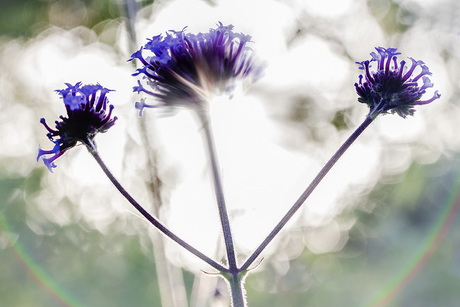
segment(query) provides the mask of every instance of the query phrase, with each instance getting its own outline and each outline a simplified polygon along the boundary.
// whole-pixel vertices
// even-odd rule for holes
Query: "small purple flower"
[[[142,92],[155,97],[159,100],[161,105],[172,106],[184,106],[201,107],[215,92],[222,93],[230,93],[233,89],[236,80],[250,77],[254,80],[259,76],[262,70],[261,66],[256,64],[253,52],[247,45],[252,37],[239,33],[233,33],[233,25],[225,26],[219,23],[216,29],[212,29],[207,33],[190,34],[185,32],[185,28],[181,31],[169,31],[165,37],[159,35],[149,39],[147,43],[131,56],[130,60],[139,59],[143,66],[132,75],[144,74],[145,86],[138,80],[138,86],[134,87],[135,92]],[[143,107],[156,107],[146,104],[143,100],[135,105],[142,113]],[[150,55],[143,55],[147,50]]]
[[[371,53],[372,59],[361,62],[355,62],[361,66],[359,68],[365,70],[365,75],[359,75],[359,83],[355,83],[355,87],[359,96],[358,101],[362,103],[366,103],[370,109],[369,116],[375,117],[380,114],[396,113],[404,118],[408,115],[413,115],[415,111],[413,106],[428,104],[442,96],[436,90],[430,99],[425,100],[421,100],[427,89],[434,86],[428,77],[431,73],[426,65],[421,61],[417,61],[410,57],[412,64],[410,67],[406,67],[406,63],[403,59],[398,66],[397,57],[400,54],[396,48],[386,48],[378,47],[376,52]],[[377,63],[376,72],[371,72],[370,70],[372,61]],[[420,72],[416,73],[414,72],[417,67],[420,67]],[[422,84],[420,87],[418,83],[421,78]]]
[[[42,157],[43,162],[52,173],[52,168],[56,167],[54,161],[65,153],[69,149],[75,146],[78,141],[88,145],[98,132],[105,132],[114,125],[117,117],[111,118],[113,105],[109,105],[106,95],[110,90],[99,85],[85,85],[81,86],[81,81],[73,85],[66,83],[67,88],[62,90],[57,90],[63,100],[66,107],[68,117],[60,116],[61,121],[55,121],[55,129],[50,128],[43,117],[40,121],[48,131],[47,136],[55,145],[52,150],[44,150],[40,148],[38,152],[37,161]],[[45,156],[52,155],[49,157]]]

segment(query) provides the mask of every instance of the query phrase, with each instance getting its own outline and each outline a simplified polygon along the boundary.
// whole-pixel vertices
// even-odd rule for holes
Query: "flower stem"
[[[136,209],[154,226],[165,235],[196,256],[201,259],[220,272],[228,272],[228,269],[227,269],[218,263],[202,253],[187,243],[179,237],[172,232],[154,217],[147,212],[123,187],[119,182],[113,175],[107,167],[101,158],[99,154],[93,141],[91,140],[87,140],[84,142],[90,152],[109,179],[119,191],[131,204]]]
[[[245,272],[237,267],[237,263],[232,235],[222,186],[214,140],[212,129],[208,113],[201,109],[198,111],[198,115],[203,126],[205,134],[205,142],[211,163],[214,188],[224,237],[229,268],[227,273],[222,275],[229,281],[232,303],[232,307],[246,307],[246,302],[244,294],[243,279]]]
[[[211,125],[208,114],[205,110],[198,110],[197,112],[203,126],[204,127],[206,148],[208,152],[211,163],[214,188],[221,222],[224,238],[229,268],[229,273],[237,273],[238,271],[232,235],[227,211],[225,201],[220,175],[218,162],[215,147]]]
[[[363,122],[343,144],[320,171],[314,179],[289,210],[281,220],[274,228],[266,238],[241,267],[241,270],[247,270],[250,265],[254,262],[261,253],[272,240],[281,230],[292,217],[318,185],[329,171],[335,164],[338,160],[360,135],[372,122],[375,118],[375,116],[369,116],[369,114]]]
[[[246,306],[246,302],[244,293],[243,282],[243,272],[238,272],[237,274],[233,274],[228,278],[229,284],[230,282],[230,287],[232,298],[232,307],[244,307]]]

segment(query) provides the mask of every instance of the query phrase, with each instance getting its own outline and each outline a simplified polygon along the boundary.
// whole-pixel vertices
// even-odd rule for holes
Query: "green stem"
[[[229,276],[228,280],[230,284],[230,288],[232,297],[232,307],[244,307],[246,306],[246,302],[244,293],[243,280],[243,272],[239,272],[230,276]]]
[[[90,152],[104,172],[109,179],[119,191],[131,204],[138,211],[153,225],[160,231],[167,236],[193,254],[220,272],[228,272],[228,269],[227,269],[218,263],[202,253],[187,243],[168,229],[155,218],[151,215],[128,193],[119,182],[113,175],[107,167],[101,158],[99,154],[93,141],[92,140],[88,140],[84,142]]]
[[[206,146],[209,156],[211,162],[213,183],[222,227],[226,249],[228,263],[230,272],[238,272],[237,264],[234,245],[225,201],[221,180],[218,161],[215,148],[213,135],[209,117],[206,111],[201,109],[197,111],[200,120],[203,125],[205,134]]]
[[[274,228],[266,238],[242,266],[240,270],[244,271],[248,269],[248,268],[257,258],[266,247],[281,230],[297,211],[322,180],[324,177],[340,158],[359,136],[372,122],[376,116],[371,116],[370,113],[363,122],[344,143],[320,171],[314,179],[277,225]]]

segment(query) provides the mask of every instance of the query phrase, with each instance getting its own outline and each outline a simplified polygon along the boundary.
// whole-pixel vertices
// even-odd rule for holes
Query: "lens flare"
[[[56,304],[56,306],[69,307],[75,307],[82,306],[74,298],[61,288],[50,277],[40,266],[27,251],[27,249],[22,246],[20,242],[16,240],[12,237],[12,233],[4,217],[0,215],[0,229],[5,235],[10,246],[7,250],[9,250],[19,265],[24,271]]]
[[[451,188],[451,193],[448,197],[443,209],[440,213],[435,223],[427,236],[425,241],[413,258],[409,266],[403,268],[397,276],[378,294],[373,297],[365,306],[372,307],[380,307],[385,306],[393,299],[412,281],[428,262],[436,251],[446,235],[455,218],[460,206],[460,173]]]

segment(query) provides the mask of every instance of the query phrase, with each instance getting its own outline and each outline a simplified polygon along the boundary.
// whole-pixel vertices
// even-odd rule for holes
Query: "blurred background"
[[[355,62],[366,60],[376,46],[399,48],[400,60],[409,56],[425,62],[433,74],[431,79],[442,98],[417,109],[414,117],[381,116],[369,127],[333,169],[283,231],[261,255],[265,258],[245,281],[249,306],[458,306],[460,299],[460,219],[457,212],[460,205],[460,141],[459,132],[460,4],[457,0],[368,0],[219,0],[121,1],[97,0],[0,0],[0,305],[12,306],[228,306],[229,299],[224,281],[203,274],[213,269],[154,231],[118,194],[83,146],[78,146],[57,160],[53,174],[36,157],[39,145],[46,150],[52,147],[39,120],[44,117],[50,124],[66,111],[55,90],[65,88],[64,82],[98,83],[115,91],[108,94],[119,120],[111,130],[95,137],[102,158],[134,197],[181,237],[217,261],[223,258],[222,238],[199,126],[188,111],[149,110],[140,118],[133,103],[143,97],[133,93],[135,65],[127,60],[148,38],[170,30],[207,31],[219,21],[253,37],[252,47],[266,65],[264,75],[256,84],[235,93],[231,99],[217,97],[210,107],[229,210],[240,263],[255,249],[303,191],[322,166],[367,115],[368,107],[359,103],[353,86],[360,73]]]

